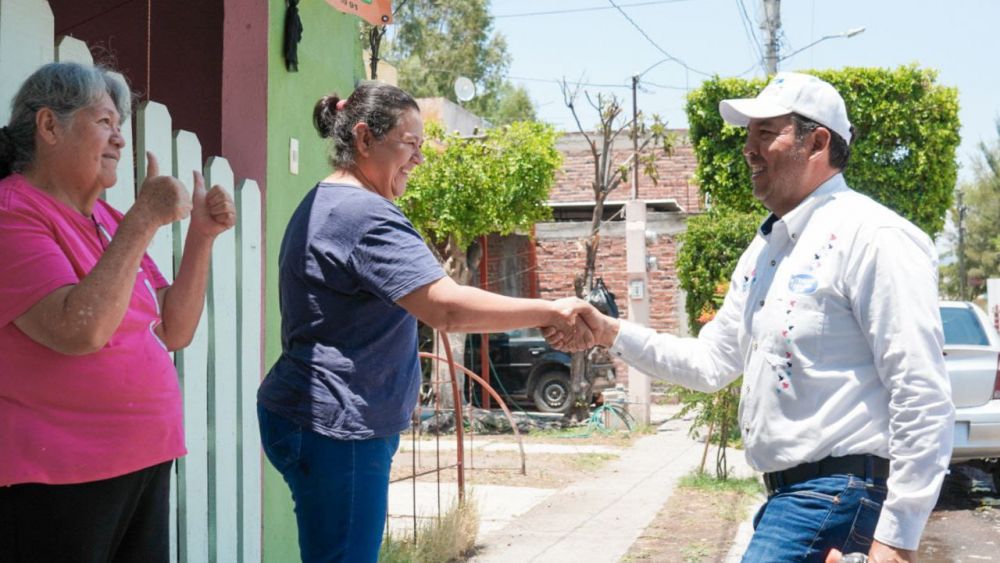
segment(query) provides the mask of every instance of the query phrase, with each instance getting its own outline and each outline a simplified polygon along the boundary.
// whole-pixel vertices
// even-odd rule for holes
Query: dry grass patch
[[[521,460],[518,450],[514,447],[509,450],[483,450],[483,444],[516,444],[516,437],[509,435],[477,436],[472,439],[472,447],[466,445],[464,463],[467,483],[548,488],[560,488],[569,482],[597,474],[610,462],[618,458],[618,453],[526,453],[526,475],[520,474]],[[582,428],[568,428],[562,430],[538,432],[524,435],[524,444],[550,444],[562,446],[601,446],[624,450],[642,436],[637,433],[595,433],[581,438]],[[425,439],[419,443],[419,452],[401,451],[395,456],[391,476],[393,480],[455,464],[457,455],[454,449],[442,449],[436,453],[435,442]],[[457,469],[444,469],[439,476],[442,481],[453,482],[457,480]],[[420,476],[417,481],[432,482],[439,478],[435,473]],[[441,437],[441,443],[450,442],[449,446],[454,443],[454,435]],[[409,438],[404,436],[405,444],[410,445]]]
[[[721,481],[705,474],[693,474],[682,478],[670,499],[627,552],[623,562],[676,563],[706,563],[723,561],[738,527],[761,493],[761,484],[755,479],[732,479]]]
[[[505,451],[476,452],[470,459],[467,453],[465,471],[466,483],[477,484],[548,488],[560,488],[571,482],[598,474],[611,461],[619,455],[607,453],[546,454],[532,453],[527,454],[526,475],[520,474],[520,458],[517,452]],[[393,465],[391,478],[395,479],[434,469],[436,465],[433,455],[418,457],[418,466],[414,470],[411,457],[397,458]],[[451,468],[440,472],[440,480],[450,483],[457,481],[457,469]],[[417,478],[422,482],[435,482],[438,478],[437,474],[431,473]],[[441,466],[456,462],[453,455],[447,458],[442,457]]]
[[[468,499],[454,505],[439,519],[426,521],[418,527],[416,543],[410,534],[400,535],[386,534],[378,558],[378,563],[449,563],[455,561],[464,561],[474,548],[479,529],[480,519],[477,506],[474,500]]]

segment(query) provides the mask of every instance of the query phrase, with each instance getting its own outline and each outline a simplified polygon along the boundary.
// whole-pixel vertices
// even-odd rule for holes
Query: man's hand
[[[194,187],[192,201],[191,221],[189,230],[211,240],[235,225],[236,219],[235,205],[232,196],[217,184],[206,192],[204,178],[200,172],[194,170]]]
[[[618,320],[603,315],[590,305],[583,301],[575,298],[561,300],[556,303],[566,307],[579,319],[577,322],[586,326],[588,330],[592,335],[592,339],[582,343],[575,340],[572,333],[567,333],[558,326],[543,327],[542,332],[549,344],[555,348],[568,352],[583,351],[595,345],[608,347],[612,345],[618,331]]]
[[[915,563],[917,560],[917,551],[899,549],[874,541],[868,555],[868,563]],[[826,559],[826,563],[840,563],[842,556],[842,552],[833,548]]]
[[[565,298],[553,302],[556,314],[552,325],[543,328],[543,334],[553,347],[566,351],[583,351],[595,345],[594,335],[589,325],[580,318],[590,307],[587,303],[577,298]]]
[[[917,560],[917,552],[912,550],[906,550],[893,547],[874,541],[869,552],[869,563],[915,563]]]

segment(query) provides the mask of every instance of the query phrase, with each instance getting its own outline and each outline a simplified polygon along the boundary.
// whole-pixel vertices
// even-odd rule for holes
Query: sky
[[[625,100],[631,114],[630,76],[653,66],[642,78],[644,86],[637,99],[642,112],[661,115],[670,127],[687,128],[684,101],[687,90],[698,87],[705,75],[762,77],[760,16],[763,10],[760,0],[613,0],[622,10],[614,9],[611,0],[491,0],[496,31],[506,38],[511,59],[510,80],[528,89],[540,119],[565,130],[576,130],[556,80],[595,84],[582,88],[592,93],[614,93]],[[823,69],[850,66],[895,67],[912,63],[939,71],[938,83],[959,88],[962,145],[958,149],[961,179],[971,178],[970,167],[980,141],[997,139],[995,120],[1000,116],[1000,0],[786,0],[781,3],[782,38],[781,55],[787,55],[823,37],[863,26],[866,31],[851,38],[828,38],[779,63],[779,70]],[[580,113],[586,128],[597,122],[596,112]],[[658,63],[669,56],[682,61],[688,68],[673,61]]]

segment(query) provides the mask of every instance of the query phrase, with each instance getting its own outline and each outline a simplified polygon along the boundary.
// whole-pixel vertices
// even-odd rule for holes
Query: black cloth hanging
[[[285,19],[284,42],[284,57],[286,61],[286,67],[289,72],[298,72],[298,63],[297,46],[303,35],[303,27],[297,7],[299,0],[288,0]]]

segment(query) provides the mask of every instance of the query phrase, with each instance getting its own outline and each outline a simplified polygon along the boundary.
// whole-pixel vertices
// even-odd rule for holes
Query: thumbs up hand
[[[191,198],[181,182],[171,176],[160,176],[157,159],[151,152],[147,152],[147,174],[142,184],[134,206],[150,224],[159,227],[187,217],[192,208]]]
[[[234,201],[231,195],[218,185],[213,186],[210,190],[206,190],[204,178],[200,172],[194,171],[194,188],[193,192],[190,230],[207,238],[212,239],[235,225],[236,221],[236,214]]]

